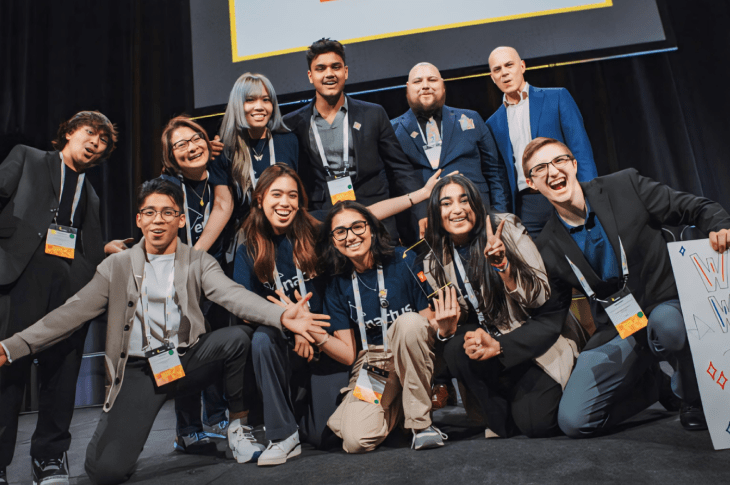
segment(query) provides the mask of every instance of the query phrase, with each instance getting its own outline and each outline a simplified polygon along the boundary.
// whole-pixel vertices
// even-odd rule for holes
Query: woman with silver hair
[[[236,199],[234,219],[236,227],[244,219],[248,212],[250,193],[255,187],[259,176],[266,168],[277,163],[285,163],[297,171],[298,149],[297,137],[284,125],[273,86],[267,78],[260,74],[245,73],[238,78],[231,91],[228,104],[221,124],[220,135],[225,148],[216,167],[211,169],[211,183],[215,185],[226,185],[236,191]]]

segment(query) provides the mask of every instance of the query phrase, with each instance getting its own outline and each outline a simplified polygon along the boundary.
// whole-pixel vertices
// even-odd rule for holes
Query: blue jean
[[[598,347],[581,353],[561,399],[558,414],[558,424],[566,435],[573,438],[590,437],[606,431],[643,410],[658,400],[660,382],[657,367],[653,365],[661,360],[675,361],[678,368],[672,380],[675,393],[689,403],[699,402],[699,393],[689,350],[684,323],[678,300],[670,300],[657,306],[648,317],[647,345],[640,344],[633,335],[623,340],[620,335]]]

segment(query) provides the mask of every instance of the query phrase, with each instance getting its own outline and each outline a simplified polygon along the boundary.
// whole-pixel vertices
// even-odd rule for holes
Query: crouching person
[[[183,196],[180,188],[164,180],[157,179],[142,184],[137,193],[137,224],[144,236],[138,245],[106,259],[98,268],[92,281],[60,307],[27,329],[0,343],[0,365],[13,362],[63,340],[85,322],[107,311],[108,315],[105,363],[109,380],[101,419],[87,450],[86,470],[93,483],[122,483],[130,478],[158,413],[166,400],[177,395],[200,392],[215,376],[224,375],[231,423],[228,432],[229,445],[237,462],[247,462],[261,453],[263,446],[255,442],[250,429],[240,424],[243,413],[243,374],[250,341],[241,328],[232,327],[206,333],[199,301],[203,295],[244,319],[281,329],[283,325],[295,333],[311,338],[310,333],[324,333],[326,316],[310,314],[305,299],[284,309],[266,301],[227,278],[213,257],[179,242],[176,231],[186,223],[181,211]]]
[[[404,257],[404,248],[392,249],[386,229],[366,208],[356,202],[344,201],[334,206],[326,219],[321,237],[320,258],[328,264],[327,273],[336,275],[328,286],[325,299],[325,307],[334,323],[334,336],[315,336],[315,344],[325,353],[334,359],[349,365],[354,362],[349,385],[338,408],[328,421],[329,428],[343,440],[343,449],[349,453],[363,453],[375,449],[400,422],[413,433],[412,448],[419,449],[443,446],[444,435],[432,425],[430,391],[434,365],[433,346],[436,332],[427,319],[430,314],[427,298],[407,267],[414,262]]]

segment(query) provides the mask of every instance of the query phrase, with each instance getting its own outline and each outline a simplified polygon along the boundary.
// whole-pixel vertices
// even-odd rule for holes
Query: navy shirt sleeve
[[[345,330],[351,328],[349,305],[345,296],[341,294],[340,286],[343,282],[343,278],[338,276],[331,279],[326,290],[324,302],[324,312],[330,316],[330,327],[326,327],[327,331],[331,334],[338,330]]]
[[[231,173],[231,161],[225,156],[225,149],[220,155],[212,160],[208,162],[209,182],[212,186],[223,185],[232,186]]]
[[[267,296],[273,293],[265,287],[259,280],[254,271],[253,261],[248,252],[245,244],[241,244],[236,253],[233,278],[235,282],[241,284],[249,290],[265,298]]]

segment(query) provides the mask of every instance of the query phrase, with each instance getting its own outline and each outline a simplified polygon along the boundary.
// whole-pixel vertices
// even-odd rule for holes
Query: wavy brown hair
[[[275,264],[276,253],[273,241],[275,234],[260,205],[271,186],[279,178],[288,176],[296,182],[299,196],[299,207],[292,222],[287,229],[286,235],[292,243],[294,260],[298,267],[311,278],[316,275],[316,269],[317,259],[315,251],[316,240],[320,223],[307,212],[308,199],[301,180],[295,171],[287,165],[282,163],[277,163],[263,171],[253,192],[250,213],[244,222],[241,230],[244,236],[247,250],[254,262],[254,272],[261,283],[272,282]]]
[[[118,138],[118,133],[115,125],[111,123],[107,117],[98,111],[82,111],[77,113],[70,119],[61,123],[59,126],[56,138],[52,142],[53,147],[61,152],[67,143],[66,135],[72,134],[78,129],[83,126],[88,126],[92,128],[96,131],[105,134],[108,138],[107,146],[101,157],[101,161],[107,159],[115,149]]]

